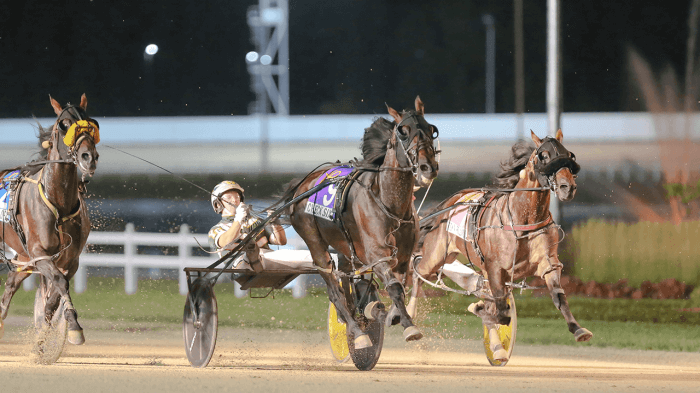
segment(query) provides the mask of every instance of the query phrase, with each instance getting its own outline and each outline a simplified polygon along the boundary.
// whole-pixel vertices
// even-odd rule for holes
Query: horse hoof
[[[373,345],[368,335],[366,334],[362,334],[364,335],[359,336],[354,339],[354,346],[356,350],[358,349],[362,349],[372,347]]]
[[[401,316],[400,312],[396,306],[392,305],[389,310],[387,316],[385,320],[385,327],[389,327],[397,324],[400,322]]]
[[[406,342],[420,340],[423,336],[419,329],[417,327],[413,326],[408,326],[404,331],[403,336]]]
[[[493,360],[502,362],[508,360],[508,354],[506,350],[502,348],[501,348],[493,352]]]
[[[480,317],[480,316],[479,312],[483,310],[485,306],[483,301],[480,300],[479,302],[473,303],[469,305],[467,310],[475,315]]]
[[[83,330],[73,330],[68,332],[68,342],[74,345],[80,345],[84,344],[85,340],[84,333],[83,335]]]
[[[576,342],[586,342],[588,341],[592,338],[593,334],[588,330],[584,328],[580,328],[574,333]]]
[[[371,320],[375,320],[373,313],[377,307],[381,304],[384,305],[379,301],[374,301],[367,304],[363,311],[363,315],[368,319]]]

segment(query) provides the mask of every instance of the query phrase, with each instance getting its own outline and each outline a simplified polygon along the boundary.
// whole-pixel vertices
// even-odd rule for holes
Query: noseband
[[[432,149],[434,154],[438,154],[440,152],[435,149],[432,142],[439,136],[439,133],[437,127],[431,125],[434,129],[433,135],[430,136],[423,130],[419,126],[416,114],[411,114],[397,123],[393,130],[406,157],[409,163],[410,168],[401,168],[401,170],[410,170],[415,178],[418,179],[418,166],[417,162],[418,156],[418,151],[425,149],[427,150]],[[411,127],[411,132],[407,135],[402,135],[399,131],[400,128],[407,119],[413,119],[415,127]],[[418,141],[414,143],[413,140],[418,135]]]

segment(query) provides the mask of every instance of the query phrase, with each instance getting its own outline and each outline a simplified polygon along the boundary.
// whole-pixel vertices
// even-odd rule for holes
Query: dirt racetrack
[[[468,340],[448,340],[425,338],[421,342],[406,344],[401,341],[399,328],[389,329],[381,357],[375,369],[369,372],[358,372],[351,363],[337,364],[331,360],[324,331],[257,330],[242,328],[220,328],[215,356],[207,369],[191,369],[186,359],[179,326],[91,321],[82,321],[88,343],[79,347],[67,345],[59,362],[49,366],[32,364],[29,360],[32,337],[29,318],[8,317],[5,335],[0,341],[0,368],[2,392],[139,392],[143,391],[200,392],[236,391],[241,392],[335,392],[347,391],[374,392],[477,391],[481,392],[540,391],[575,392],[590,391],[643,392],[700,392],[700,353],[681,353],[574,347],[517,345],[508,366],[499,368],[489,366],[479,342]]]

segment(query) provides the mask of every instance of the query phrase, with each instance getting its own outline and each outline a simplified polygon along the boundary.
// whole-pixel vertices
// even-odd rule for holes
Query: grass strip
[[[519,295],[516,299],[518,314],[517,342],[525,344],[552,345],[568,345],[675,351],[700,351],[700,331],[697,327],[697,313],[673,311],[698,307],[697,301],[647,299],[639,301],[624,299],[609,300],[574,297],[569,299],[572,311],[580,324],[595,333],[591,343],[576,343],[563,318],[548,297],[534,298]],[[85,294],[73,294],[72,298],[81,318],[125,322],[145,322],[167,324],[181,324],[185,298],[179,294],[177,282],[165,280],[143,280],[139,282],[139,291],[133,295],[125,295],[123,279],[90,277]],[[294,299],[289,291],[275,291],[275,298],[256,299],[235,297],[232,284],[218,284],[215,289],[219,307],[219,326],[257,328],[262,329],[326,330],[328,299],[324,289],[310,289],[307,296],[301,299]],[[445,339],[466,339],[481,340],[483,332],[480,319],[466,312],[466,306],[476,298],[452,294],[447,296],[421,299],[416,323],[427,337]],[[34,292],[19,290],[12,301],[10,315],[32,315]],[[678,315],[689,315],[683,321]],[[255,294],[263,295],[266,291],[260,290]]]

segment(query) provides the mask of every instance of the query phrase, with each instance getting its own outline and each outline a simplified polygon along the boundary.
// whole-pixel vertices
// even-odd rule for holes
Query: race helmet
[[[210,201],[215,211],[219,212],[214,204],[215,201],[223,194],[228,191],[233,190],[239,191],[241,197],[241,201],[244,202],[244,189],[237,183],[233,181],[222,181],[214,187],[213,192],[212,190]]]

